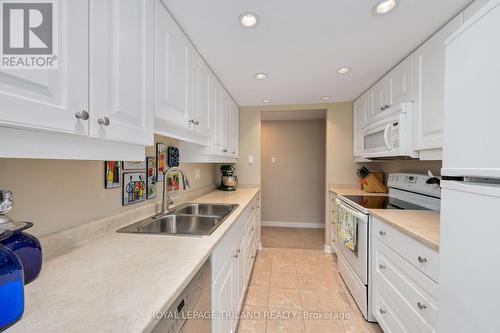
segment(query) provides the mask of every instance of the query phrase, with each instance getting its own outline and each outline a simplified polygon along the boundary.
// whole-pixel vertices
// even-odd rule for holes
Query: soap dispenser
[[[24,276],[21,262],[17,256],[8,248],[0,245],[0,331],[2,331],[16,322],[20,319],[24,311]],[[0,241],[4,240],[12,235],[11,231],[4,230],[0,230]]]

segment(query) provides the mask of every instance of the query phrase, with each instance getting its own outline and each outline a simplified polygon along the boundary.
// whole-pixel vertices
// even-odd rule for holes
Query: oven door
[[[368,279],[367,275],[368,263],[368,218],[369,216],[356,210],[337,198],[336,203],[344,209],[348,211],[356,218],[357,226],[357,244],[356,251],[353,251],[344,245],[342,241],[338,241],[338,248],[349,265],[355,272],[364,285],[367,285]]]

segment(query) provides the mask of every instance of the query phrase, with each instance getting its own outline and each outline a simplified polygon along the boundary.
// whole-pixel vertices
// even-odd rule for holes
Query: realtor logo
[[[28,2],[1,0],[2,35],[2,44],[1,63],[0,67],[3,69],[53,69],[57,68],[57,58],[56,49],[57,44],[56,27],[54,19],[57,17],[56,4],[53,0],[49,0],[34,2]]]

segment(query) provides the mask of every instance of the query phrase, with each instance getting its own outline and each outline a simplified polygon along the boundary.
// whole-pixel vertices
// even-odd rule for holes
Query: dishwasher
[[[212,327],[211,298],[211,263],[208,259],[166,312],[161,312],[160,321],[151,332],[158,333],[211,333]]]

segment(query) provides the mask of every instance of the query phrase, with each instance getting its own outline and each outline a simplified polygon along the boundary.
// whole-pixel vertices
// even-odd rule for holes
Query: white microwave
[[[366,125],[362,130],[363,140],[363,150],[362,157],[367,159],[386,158],[417,158],[418,154],[413,148],[413,103],[404,103],[393,107],[390,109],[379,114]]]

